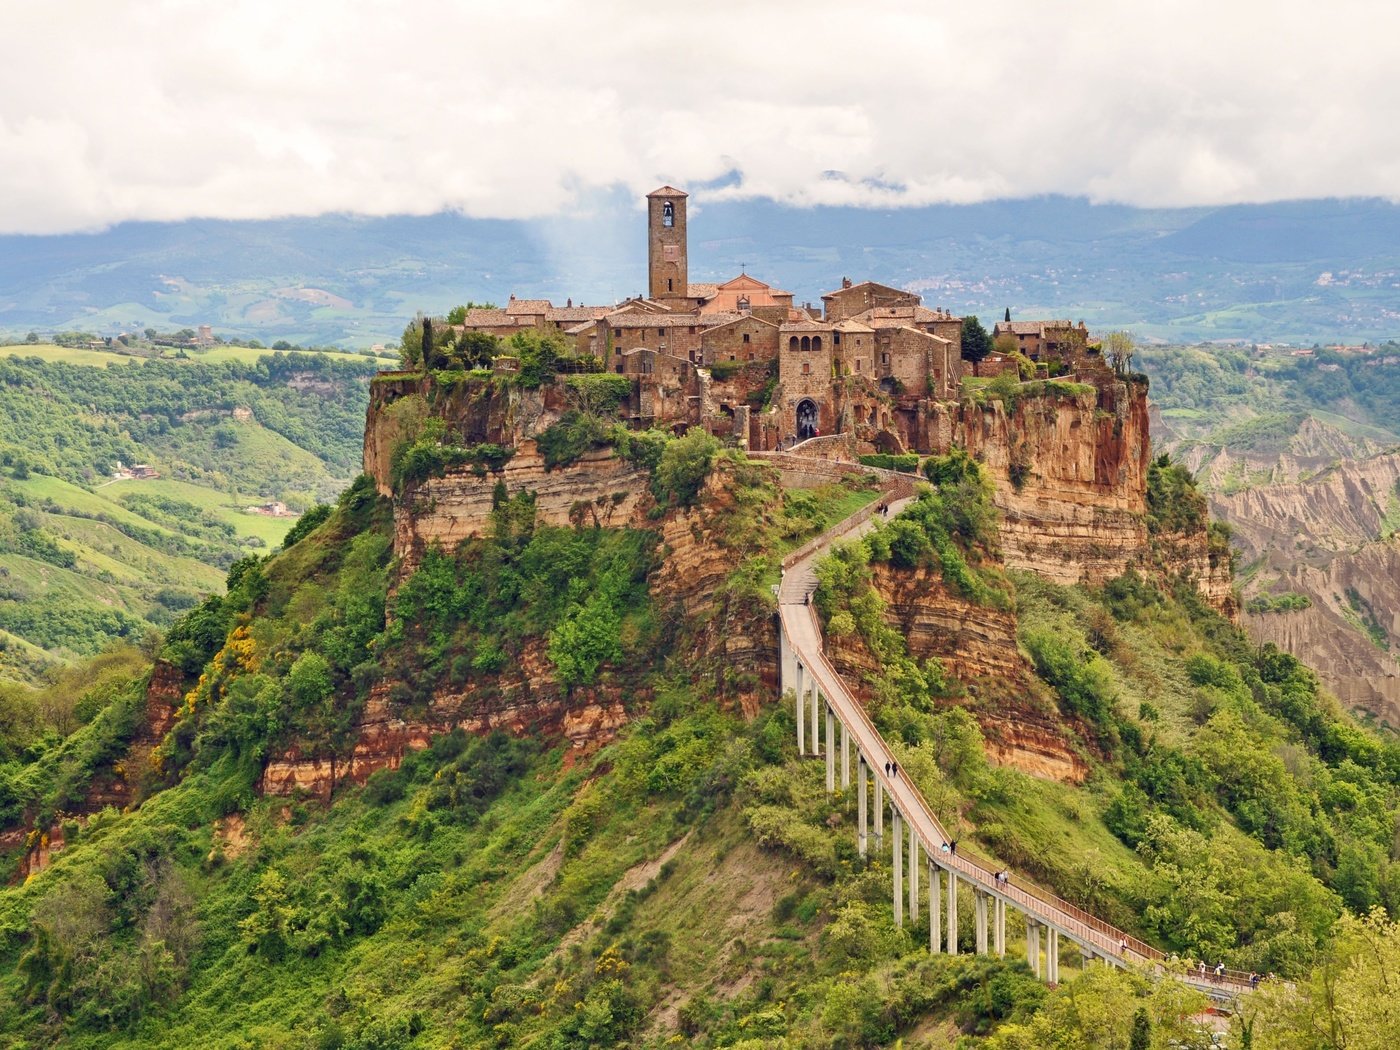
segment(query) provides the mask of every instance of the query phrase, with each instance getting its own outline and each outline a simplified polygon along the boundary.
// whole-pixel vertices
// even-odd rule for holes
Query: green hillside
[[[136,643],[218,588],[228,567],[242,555],[276,548],[294,518],[250,512],[250,508],[278,500],[296,512],[335,496],[358,470],[367,377],[374,366],[351,355],[261,353],[246,361],[148,360],[95,351],[28,345],[0,358],[0,629],[8,634],[0,650],[0,676],[33,682],[44,666],[97,651],[116,638]],[[119,466],[145,463],[160,476],[114,479]]]
[[[226,596],[201,603],[170,628],[160,655],[184,671],[190,695],[151,761],[126,769],[125,744],[139,733],[144,680],[93,672],[82,725],[67,736],[24,711],[27,695],[1,692],[0,825],[41,826],[81,805],[94,778],[124,778],[140,806],[64,824],[66,846],[41,873],[0,892],[0,1038],[15,1046],[155,1047],[953,1047],[1129,1047],[1208,1046],[1195,1017],[1204,999],[1173,982],[1065,962],[1066,984],[1047,991],[1017,957],[928,956],[920,932],[893,924],[888,857],[856,854],[850,794],[826,795],[821,764],[795,758],[792,706],[772,699],[746,718],[688,652],[706,627],[659,605],[650,582],[657,551],[651,531],[544,527],[522,497],[500,501],[490,538],[431,554],[390,599],[390,514],[365,479],[317,526],[299,528],[283,553],[234,565]],[[1400,745],[1349,722],[1290,657],[1254,647],[1184,588],[1168,593],[1131,574],[1097,591],[1002,575],[994,561],[995,527],[979,487],[947,484],[824,565],[819,601],[829,632],[857,634],[878,652],[871,714],[909,776],[966,844],[1170,951],[1295,978],[1265,990],[1242,1017],[1257,1048],[1380,1047],[1400,933],[1378,909],[1400,908],[1393,839],[1400,808]],[[452,733],[327,802],[257,796],[261,765],[291,743],[328,758],[354,746],[353,720],[381,682],[399,713],[422,711],[422,688],[445,677],[488,690],[501,670],[540,650],[561,680],[625,690],[631,719],[613,743],[585,755],[544,738]],[[976,603],[1013,611],[1040,689],[1093,771],[1082,787],[1049,782],[987,763],[976,718],[981,704],[998,701],[911,659],[883,624],[874,567],[927,574]],[[765,472],[724,453],[728,483],[701,511],[721,546],[729,536],[749,560],[727,585],[734,614],[764,616],[768,588],[754,585],[776,552],[831,523],[820,508],[859,504],[858,493],[779,496]],[[653,471],[660,506],[690,501],[716,452],[697,436],[667,445]]]

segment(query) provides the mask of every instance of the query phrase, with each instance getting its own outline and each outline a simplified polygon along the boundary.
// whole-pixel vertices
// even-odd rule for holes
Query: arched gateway
[[[796,429],[799,439],[807,439],[817,435],[818,427],[818,407],[812,399],[802,399],[796,407]]]

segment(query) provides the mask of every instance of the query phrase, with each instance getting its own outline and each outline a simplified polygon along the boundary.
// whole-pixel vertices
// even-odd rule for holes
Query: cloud
[[[594,191],[622,186],[637,196],[664,180],[688,186],[721,180],[711,199],[762,196],[799,205],[897,206],[1058,193],[1143,205],[1215,204],[1315,196],[1395,195],[1400,182],[1399,8],[1366,2],[1114,2],[780,2],[714,6],[620,2],[452,3],[445,0],[147,1],[139,5],[77,0],[52,5],[0,0],[0,21],[11,44],[0,68],[0,232],[52,233],[139,219],[246,218],[345,212],[426,214],[449,208],[477,217],[526,218],[567,212]]]

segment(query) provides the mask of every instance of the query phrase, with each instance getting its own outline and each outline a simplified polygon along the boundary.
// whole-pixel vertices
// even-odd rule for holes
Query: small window
[[[662,214],[664,227],[674,227],[674,206],[672,202],[667,201],[663,205]]]
[[[614,329],[613,334],[615,338],[621,338],[622,334],[622,329]]]
[[[667,280],[667,288],[668,292],[673,290],[673,280],[669,278]]]
[[[751,351],[747,356],[747,360],[751,362],[754,360],[754,355]]]
[[[736,361],[737,359],[735,354],[730,354],[728,358],[729,361],[732,362]]]
[[[811,369],[810,362],[804,361],[802,365],[802,374],[806,375],[810,373]]]
[[[889,361],[889,353],[882,353],[882,364],[888,365]]]
[[[742,337],[742,342],[746,344],[750,343],[750,334],[744,333]]]
[[[665,328],[657,328],[657,337],[662,339],[665,335]]]
[[[695,334],[697,330],[697,326],[691,325],[693,326],[689,326],[689,334]]]
[[[862,361],[858,357],[855,361],[855,368],[856,372],[860,372],[862,369]]]

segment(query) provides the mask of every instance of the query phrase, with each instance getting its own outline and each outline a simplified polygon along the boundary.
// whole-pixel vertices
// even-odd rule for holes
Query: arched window
[[[789,348],[790,351],[797,351],[799,348],[799,341],[797,336],[790,337]]]
[[[807,351],[811,349],[811,345],[810,338],[804,335],[801,339],[801,351]]]
[[[665,227],[674,227],[674,206],[672,202],[667,201],[663,205],[662,213],[663,223]]]
[[[812,339],[812,351],[820,351],[822,347],[821,348],[822,341],[820,336],[814,336]]]

